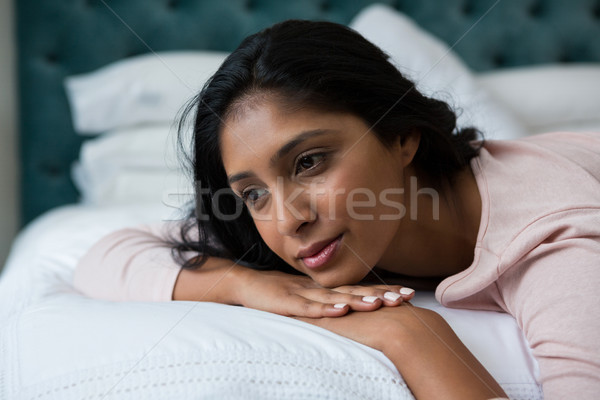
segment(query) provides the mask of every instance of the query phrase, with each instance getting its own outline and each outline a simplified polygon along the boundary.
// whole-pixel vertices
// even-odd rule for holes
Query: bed
[[[459,124],[480,126],[487,138],[504,140],[552,130],[600,130],[600,40],[600,1],[385,1],[373,6],[374,1],[121,1],[85,0],[37,2],[26,0],[16,3],[19,57],[21,196],[21,220],[23,228],[15,242],[0,281],[0,399],[317,399],[410,399],[414,398],[393,365],[382,353],[309,324],[260,311],[211,303],[181,302],[160,303],[142,302],[116,303],[87,298],[73,289],[72,278],[77,259],[101,236],[121,227],[180,218],[191,191],[175,158],[173,121],[180,107],[245,36],[278,21],[290,18],[325,19],[349,25],[383,48],[401,70],[415,80],[420,90],[448,101],[460,111]],[[493,312],[447,309],[437,303],[431,292],[419,292],[412,303],[438,311],[513,399],[541,399],[537,365],[513,317]]]

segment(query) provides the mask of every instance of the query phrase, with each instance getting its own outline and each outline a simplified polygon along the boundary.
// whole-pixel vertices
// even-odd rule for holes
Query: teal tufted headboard
[[[451,45],[461,39],[454,49],[474,70],[481,71],[496,68],[551,62],[600,61],[600,0],[378,0],[53,0],[17,0],[15,4],[17,16],[21,184],[21,223],[25,224],[46,210],[78,201],[78,194],[70,178],[71,163],[76,159],[82,139],[74,133],[63,84],[66,76],[90,71],[120,59],[154,50],[190,49],[233,50],[244,37],[278,21],[291,18],[322,19],[346,23],[366,5],[376,2],[387,3],[409,15],[422,26]]]

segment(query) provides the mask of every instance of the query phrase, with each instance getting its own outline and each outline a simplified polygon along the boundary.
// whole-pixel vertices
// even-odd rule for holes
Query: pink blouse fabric
[[[92,246],[79,261],[74,273],[74,287],[87,296],[98,299],[114,301],[172,301],[172,295],[176,280],[181,269],[172,257],[170,248],[165,242],[172,233],[176,233],[177,225],[170,223],[161,223],[154,225],[146,225],[134,228],[121,229],[106,236]]]
[[[449,307],[500,311],[512,314],[523,331],[538,362],[545,399],[593,399],[600,393],[600,299],[600,143],[600,133],[564,133],[560,132],[534,136],[514,141],[490,141],[485,143],[479,156],[472,160],[471,164],[482,199],[482,214],[473,263],[469,268],[444,280],[436,289],[436,297],[441,304]],[[159,241],[175,228],[156,225],[118,231],[102,239],[80,260],[74,275],[74,286],[88,296],[108,300],[168,301],[172,299],[172,293],[180,268],[171,258],[170,249]]]

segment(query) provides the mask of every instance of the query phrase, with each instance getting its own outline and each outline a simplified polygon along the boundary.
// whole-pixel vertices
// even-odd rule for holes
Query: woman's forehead
[[[264,102],[245,107],[243,111],[236,113],[236,118],[229,118],[223,121],[220,138],[221,153],[224,165],[228,172],[235,170],[243,164],[246,168],[254,162],[260,162],[275,155],[279,149],[295,138],[302,135],[315,136],[320,131],[341,134],[353,128],[351,127],[360,120],[347,114],[339,114],[319,112],[308,109],[301,109],[291,112],[273,102]]]

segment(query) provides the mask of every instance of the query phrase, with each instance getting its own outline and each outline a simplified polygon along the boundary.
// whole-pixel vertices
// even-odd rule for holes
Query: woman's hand
[[[399,307],[382,309],[369,313],[356,313],[350,312],[342,318],[313,318],[296,316],[294,318],[323,328],[385,353],[384,350],[400,342],[404,326],[408,318],[412,316],[410,309],[417,309],[408,302],[403,302]]]
[[[464,345],[443,318],[433,311],[413,306],[406,302],[400,307],[385,307],[369,313],[351,313],[341,318],[314,318],[296,317],[296,319],[316,325],[381,351],[392,361],[417,399],[488,399],[506,396],[501,387]]]
[[[412,298],[414,290],[397,285],[378,285],[370,286],[350,285],[333,288],[324,288],[308,277],[288,274],[277,271],[259,271],[235,264],[230,260],[214,257],[210,257],[201,268],[194,270],[182,269],[175,283],[172,298],[174,300],[203,301],[243,306],[287,316],[296,316],[316,318],[325,317],[340,317],[351,311],[372,311],[384,306],[395,307]]]
[[[277,271],[260,271],[247,269],[236,282],[237,300],[243,306],[288,316],[294,316],[315,318],[328,317],[341,317],[351,310],[358,311],[374,311],[383,306],[394,307],[400,305],[414,296],[414,290],[397,285],[390,286],[384,285],[365,286],[347,285],[334,288],[324,288],[308,277],[293,275]]]

